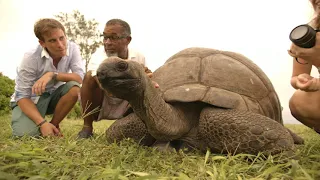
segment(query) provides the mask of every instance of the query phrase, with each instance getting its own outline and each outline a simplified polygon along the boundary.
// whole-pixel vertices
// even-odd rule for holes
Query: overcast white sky
[[[57,0],[53,1],[33,0],[0,0],[0,45],[1,59],[0,71],[11,78],[15,79],[15,69],[26,50],[36,46],[38,42],[33,33],[34,22],[40,18],[50,17],[61,12],[70,13],[74,10],[78,10],[89,19],[95,18],[100,24],[100,28],[102,32],[105,22],[112,18],[120,18],[128,22],[131,26],[133,39],[130,46],[141,51],[145,54],[148,67],[153,70],[160,66],[173,54],[185,48],[198,46],[238,52],[248,57],[261,67],[271,80],[275,87],[284,108],[283,115],[286,123],[297,123],[290,114],[288,107],[289,98],[294,92],[289,83],[292,69],[292,59],[287,53],[290,43],[288,36],[292,28],[309,21],[312,15],[312,9],[308,0],[270,0],[266,1],[258,0],[155,0],[119,0],[115,1],[105,0]],[[314,70],[313,75],[319,76]]]

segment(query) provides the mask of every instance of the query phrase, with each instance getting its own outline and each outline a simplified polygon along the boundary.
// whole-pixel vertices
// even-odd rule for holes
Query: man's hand
[[[152,72],[149,68],[148,70],[148,67],[145,66],[144,68],[145,70],[145,74],[146,72],[147,76],[151,78],[153,73]]]
[[[36,81],[32,88],[32,94],[41,95],[45,92],[45,89],[47,84],[52,78],[54,74],[54,72],[48,72],[44,74],[40,79]]]
[[[61,136],[60,132],[53,124],[46,122],[45,123],[41,125],[40,130],[43,137],[50,136]]]
[[[149,69],[147,69],[149,68],[145,66],[144,69],[145,67],[145,72],[149,78],[152,78],[153,74],[151,70]],[[151,82],[153,83],[155,88],[159,88],[159,84],[154,81]]]
[[[297,76],[296,87],[301,90],[303,91],[310,92],[318,91],[320,88],[320,82],[318,78],[315,78],[307,74],[301,74]]]
[[[157,82],[153,81],[151,82],[153,83],[155,88],[159,88],[159,84]]]

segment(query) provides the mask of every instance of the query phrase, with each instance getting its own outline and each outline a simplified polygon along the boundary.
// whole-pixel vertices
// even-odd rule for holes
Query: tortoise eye
[[[116,65],[116,69],[121,72],[122,71],[123,71],[127,70],[128,66],[127,62],[121,61],[122,62],[118,62]]]

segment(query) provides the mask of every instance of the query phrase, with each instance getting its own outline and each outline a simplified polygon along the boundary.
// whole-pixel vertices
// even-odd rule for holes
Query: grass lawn
[[[176,179],[186,180],[190,179],[194,180],[201,179],[238,179],[236,180],[249,179],[320,179],[320,136],[310,129],[300,125],[285,125],[305,139],[305,144],[297,147],[296,154],[300,157],[297,159],[287,159],[280,155],[265,157],[261,155],[256,156],[241,154],[233,156],[229,155],[212,154],[208,151],[206,154],[198,153],[168,152],[164,153],[152,148],[139,146],[131,140],[125,140],[118,144],[108,144],[105,139],[104,133],[106,129],[113,121],[103,121],[94,123],[95,129],[95,137],[90,139],[82,140],[76,140],[77,133],[82,128],[82,120],[64,120],[61,125],[64,138],[47,138],[43,139],[25,138],[17,140],[11,139],[10,116],[2,116],[0,119],[0,126],[2,129],[0,132],[0,179],[67,179],[65,180],[76,179],[82,180],[89,179]]]

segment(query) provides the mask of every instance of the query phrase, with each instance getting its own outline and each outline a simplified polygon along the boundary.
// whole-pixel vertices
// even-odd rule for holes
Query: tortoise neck
[[[129,101],[129,102],[137,116],[144,122],[147,128],[149,133],[154,137],[159,140],[165,140],[165,141],[179,138],[182,135],[190,129],[183,118],[179,112],[179,109],[177,109],[171,105],[165,102],[161,94],[160,89],[155,88],[151,80],[147,76],[146,82],[146,86],[141,96],[135,98]],[[176,128],[176,124],[178,124],[180,128]]]
[[[155,88],[152,82],[149,78],[147,78],[144,90],[141,95],[137,96],[130,100],[129,101],[130,104],[134,110],[134,111],[144,122],[148,121],[149,118],[156,119],[155,114],[156,114],[160,113],[162,108],[168,106],[168,105],[164,100],[161,95],[161,93],[159,89]]]

